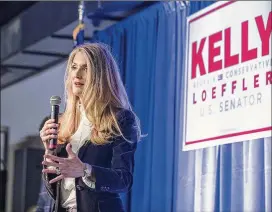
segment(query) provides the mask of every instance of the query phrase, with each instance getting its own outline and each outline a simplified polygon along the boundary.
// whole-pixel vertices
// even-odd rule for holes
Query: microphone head
[[[52,96],[50,99],[50,104],[53,105],[60,105],[61,103],[61,98],[58,96]]]

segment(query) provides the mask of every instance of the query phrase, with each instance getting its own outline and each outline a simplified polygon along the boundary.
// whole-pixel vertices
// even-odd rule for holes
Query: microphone
[[[55,119],[55,123],[58,123],[59,110],[59,106],[61,103],[61,98],[58,96],[53,96],[50,98],[51,110],[51,119]],[[49,150],[55,150],[57,146],[57,139],[55,138],[51,138],[49,142]]]

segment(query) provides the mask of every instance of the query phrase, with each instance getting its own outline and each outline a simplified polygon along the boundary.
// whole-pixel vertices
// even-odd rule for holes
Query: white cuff
[[[85,164],[86,169],[84,170],[85,174],[82,178],[83,182],[89,187],[93,189],[95,188],[95,182],[90,179],[92,172],[92,166],[86,163]]]

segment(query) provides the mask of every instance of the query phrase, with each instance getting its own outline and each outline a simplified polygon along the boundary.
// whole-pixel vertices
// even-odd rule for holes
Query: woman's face
[[[87,71],[87,62],[82,52],[77,52],[72,62],[72,64],[70,70],[72,85],[72,91],[74,95],[79,96],[81,95],[83,90],[86,79]]]

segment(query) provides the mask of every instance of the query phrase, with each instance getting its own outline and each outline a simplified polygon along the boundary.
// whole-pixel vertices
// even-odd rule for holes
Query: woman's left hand
[[[73,178],[82,177],[84,174],[84,165],[75,153],[72,150],[70,142],[66,147],[66,150],[68,154],[68,158],[64,158],[55,156],[48,154],[44,155],[45,159],[42,163],[43,165],[56,167],[53,169],[48,168],[41,171],[44,173],[50,173],[57,174],[57,169],[59,169],[60,173],[57,177],[49,181],[49,183],[53,183],[58,181],[64,178]],[[52,161],[46,161],[46,159],[50,159]]]

